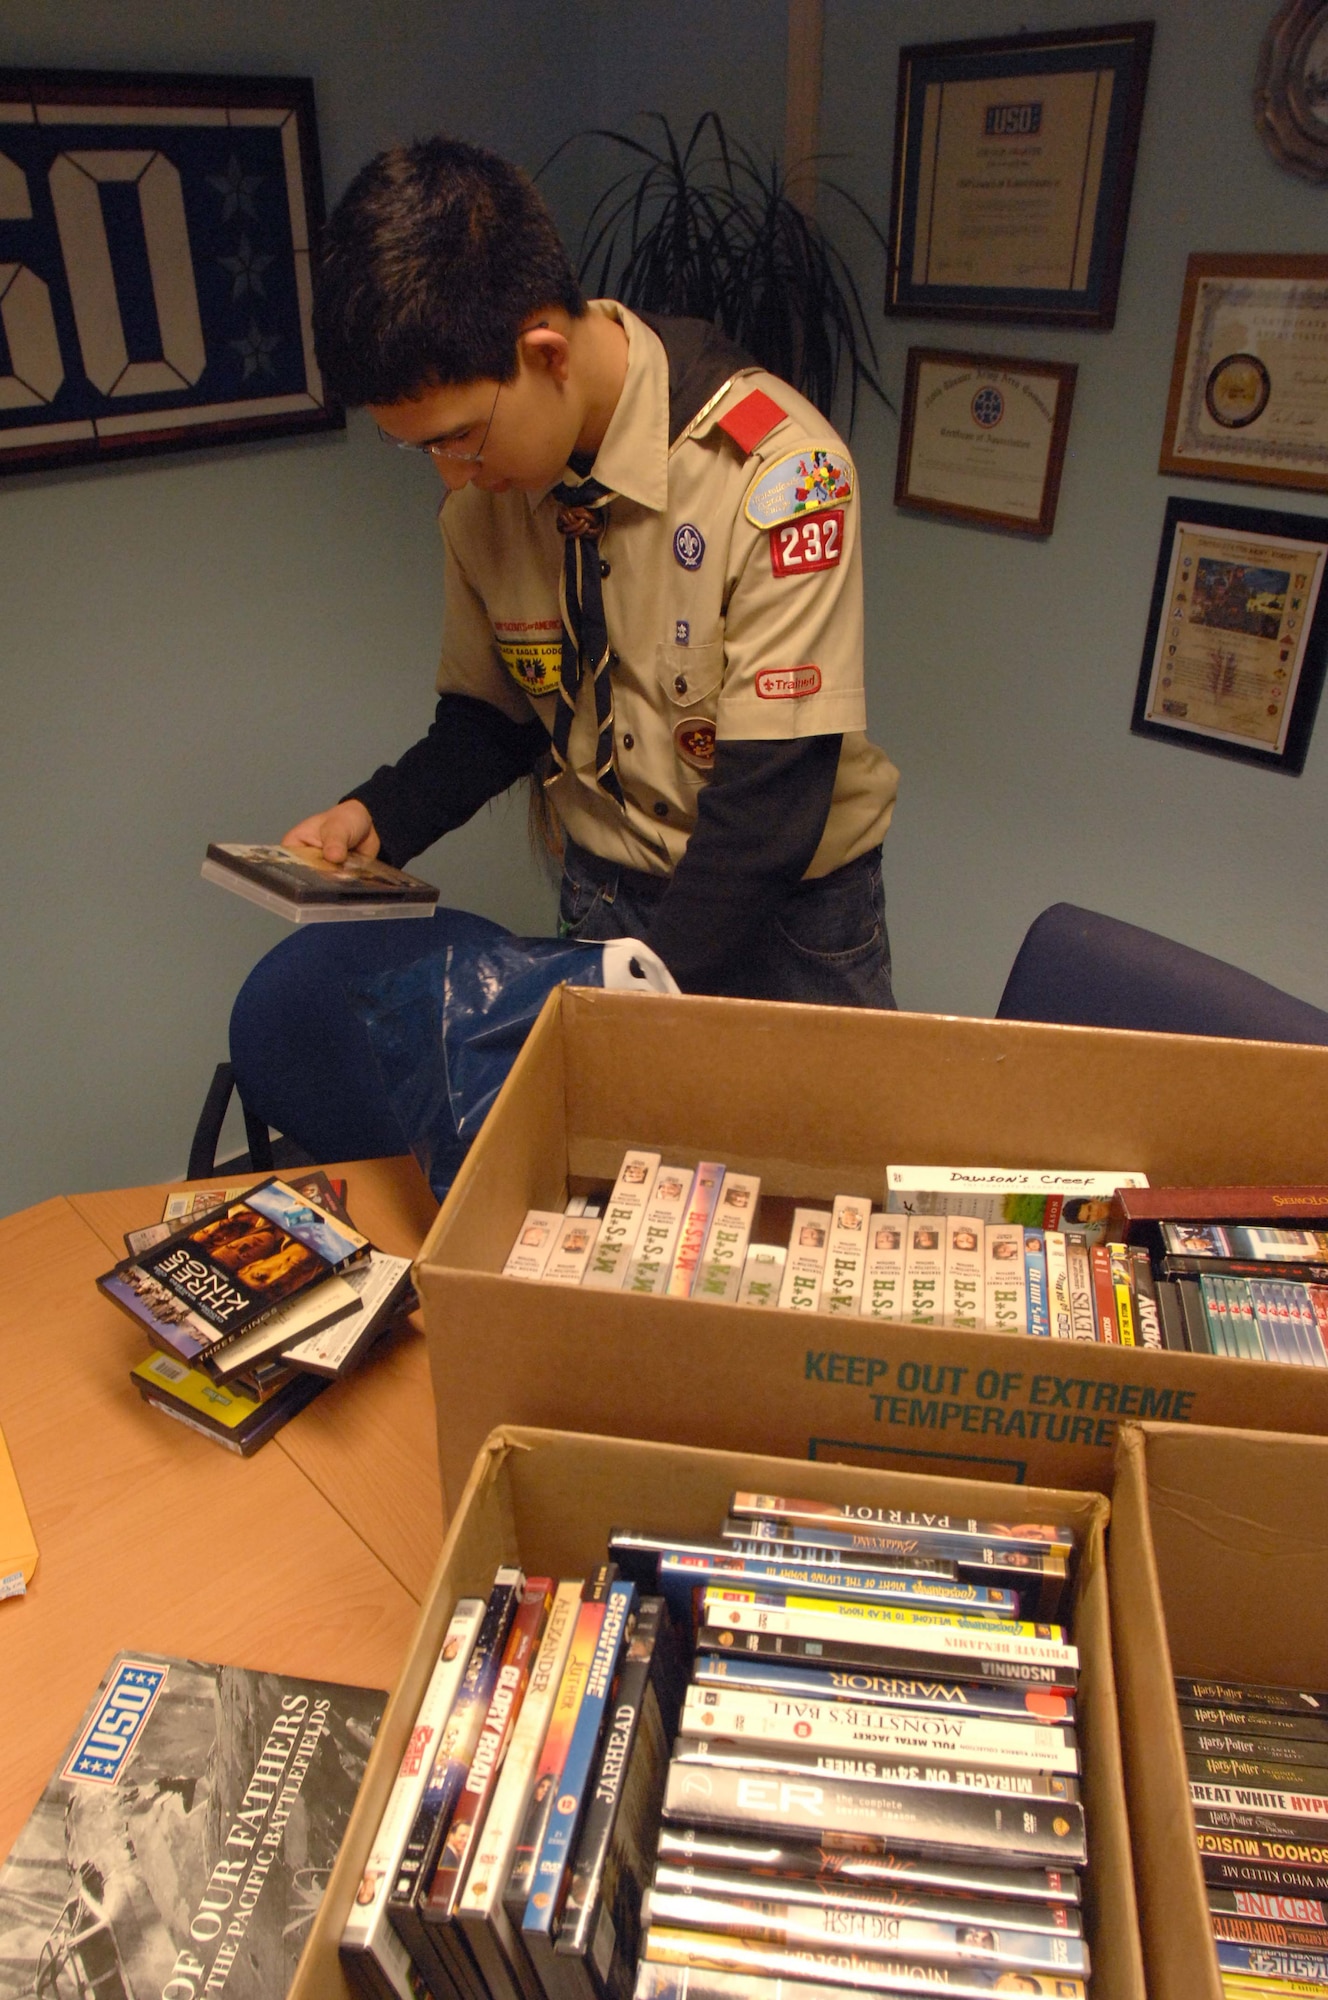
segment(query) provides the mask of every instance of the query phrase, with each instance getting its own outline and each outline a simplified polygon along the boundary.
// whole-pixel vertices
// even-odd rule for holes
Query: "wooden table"
[[[145,1406],[128,1376],[147,1346],[130,1319],[95,1292],[93,1280],[123,1253],[123,1231],[159,1218],[166,1188],[159,1186],[56,1198],[0,1222],[0,1418],[38,1544],[39,1566],[26,1597],[0,1603],[0,1712],[5,1718],[0,1776],[0,1857],[8,1851],[116,1651],[133,1648],[386,1687],[393,1684],[441,1544],[443,1527],[433,1403],[421,1329],[417,1325],[381,1344],[361,1371],[329,1389],[247,1461]],[[437,1207],[412,1159],[330,1167],[348,1179],[348,1205],[357,1224],[386,1252],[414,1255]]]

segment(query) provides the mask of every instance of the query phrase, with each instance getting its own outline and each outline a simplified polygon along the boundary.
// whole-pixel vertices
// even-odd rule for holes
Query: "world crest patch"
[[[761,471],[748,491],[743,512],[756,528],[767,529],[824,508],[841,506],[853,496],[853,470],[845,454],[833,450],[808,449],[786,455]]]

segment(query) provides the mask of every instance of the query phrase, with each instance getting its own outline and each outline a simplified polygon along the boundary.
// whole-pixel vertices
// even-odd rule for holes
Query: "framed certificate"
[[[1303,769],[1328,657],[1328,601],[1323,588],[1328,549],[1328,519],[1172,498],[1167,507],[1148,627],[1132,722],[1132,731],[1298,775]]]
[[[899,507],[1037,537],[1049,536],[1053,528],[1077,371],[1075,365],[936,349],[911,348],[908,355],[894,500]]]
[[[1328,492],[1328,256],[1253,253],[1246,255],[1192,255],[1188,261],[1159,467],[1159,471]]]
[[[886,310],[902,315],[1031,322],[1104,328],[1113,325],[1152,39],[1152,23],[1140,23],[903,48],[900,59]]]
[[[323,204],[312,89],[308,80],[0,70],[0,472],[19,472],[343,426],[345,417],[325,397],[312,347],[310,262]]]

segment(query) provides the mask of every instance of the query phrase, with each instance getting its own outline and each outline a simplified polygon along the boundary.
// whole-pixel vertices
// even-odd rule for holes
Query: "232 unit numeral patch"
[[[837,566],[842,556],[844,510],[834,508],[781,525],[769,530],[772,572],[775,577],[794,577]]]

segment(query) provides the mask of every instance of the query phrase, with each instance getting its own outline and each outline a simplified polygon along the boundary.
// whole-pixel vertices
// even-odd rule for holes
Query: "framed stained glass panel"
[[[325,393],[313,350],[311,256],[324,211],[312,89],[309,80],[0,70],[0,474],[341,427],[345,417]]]

